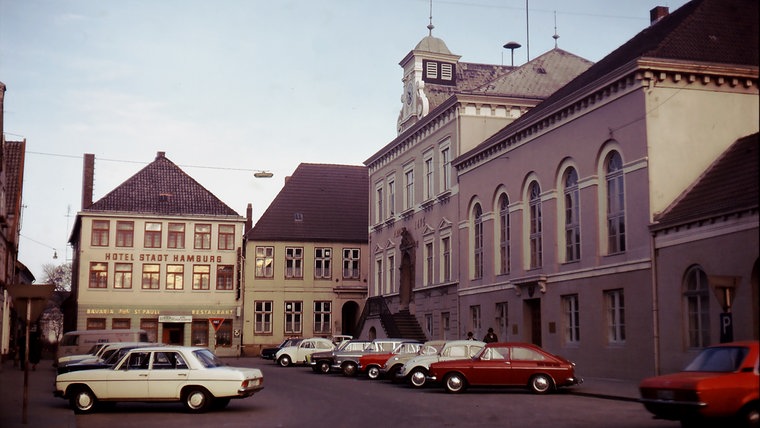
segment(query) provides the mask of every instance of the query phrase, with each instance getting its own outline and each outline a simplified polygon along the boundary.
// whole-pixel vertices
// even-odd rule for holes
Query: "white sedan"
[[[56,377],[55,395],[67,399],[76,413],[87,413],[93,411],[99,402],[140,401],[181,401],[189,412],[203,412],[212,407],[224,408],[231,399],[249,397],[263,388],[263,375],[260,369],[229,367],[205,347],[160,346],[134,349],[127,354],[113,368],[78,371],[61,374]]]

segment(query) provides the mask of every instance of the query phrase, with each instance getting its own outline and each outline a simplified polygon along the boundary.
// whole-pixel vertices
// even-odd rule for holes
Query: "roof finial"
[[[556,11],[554,11],[554,28],[555,32],[553,36],[551,37],[554,39],[555,43],[555,50],[558,46],[558,40],[560,37],[557,32],[556,13]]]
[[[432,36],[432,30],[434,29],[434,25],[432,23],[432,12],[433,2],[434,1],[430,0],[430,6],[429,23],[427,27],[429,31],[429,36]]]

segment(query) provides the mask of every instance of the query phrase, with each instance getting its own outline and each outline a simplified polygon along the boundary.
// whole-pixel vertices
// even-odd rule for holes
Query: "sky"
[[[402,70],[399,63],[429,31],[431,0],[0,0],[0,81],[6,85],[4,128],[6,141],[26,141],[19,259],[43,283],[43,265],[71,262],[72,250],[67,243],[77,214],[81,209],[83,154],[95,154],[94,198],[95,202],[154,160],[159,151],[242,216],[251,203],[255,223],[280,190],[286,177],[302,162],[359,165],[397,136],[396,121],[401,108]],[[555,47],[554,34],[561,49],[596,62],[649,25],[649,11],[656,6],[669,6],[671,13],[687,0],[432,0],[433,33],[465,62],[510,65],[512,56],[502,45],[514,40],[523,46],[513,52],[516,66]],[[272,171],[273,178],[254,178],[255,171]]]

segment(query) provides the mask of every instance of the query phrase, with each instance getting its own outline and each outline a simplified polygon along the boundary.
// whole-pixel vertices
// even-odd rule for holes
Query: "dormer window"
[[[430,60],[423,60],[423,67],[424,73],[423,80],[428,83],[441,84],[454,86],[456,82],[455,64]]]

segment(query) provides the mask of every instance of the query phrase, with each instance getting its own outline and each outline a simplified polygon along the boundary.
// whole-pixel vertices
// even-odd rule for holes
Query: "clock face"
[[[413,92],[412,85],[411,83],[407,85],[406,94],[406,101],[407,105],[411,105],[413,97]]]

